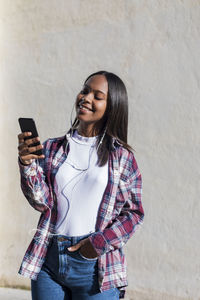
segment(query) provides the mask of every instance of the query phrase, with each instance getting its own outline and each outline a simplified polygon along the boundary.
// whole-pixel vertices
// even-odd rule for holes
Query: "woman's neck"
[[[79,125],[77,129],[78,134],[85,137],[92,137],[97,135],[97,134],[94,130],[93,126],[83,126]]]

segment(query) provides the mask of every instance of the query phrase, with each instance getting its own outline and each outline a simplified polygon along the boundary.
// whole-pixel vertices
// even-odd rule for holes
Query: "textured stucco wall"
[[[143,202],[146,214],[143,226],[128,243],[126,247],[128,266],[129,285],[128,289],[130,299],[138,300],[183,299],[200,299],[200,263],[199,259],[200,245],[200,204],[199,200],[200,158],[199,154],[200,102],[199,98],[200,78],[200,1],[190,0],[81,0],[0,0],[0,124],[1,136],[0,159],[1,184],[0,191],[1,204],[0,217],[1,226],[0,233],[1,240],[0,255],[0,285],[29,286],[29,280],[17,275],[19,265],[33,234],[30,230],[36,227],[39,214],[28,205],[20,190],[17,160],[17,140],[16,136],[19,131],[17,120],[20,116],[33,117],[37,123],[41,139],[62,135],[70,125],[69,116],[75,98],[86,76],[97,70],[104,69],[117,73],[124,81],[127,86],[130,104],[129,141],[136,150],[135,154],[143,176]]]

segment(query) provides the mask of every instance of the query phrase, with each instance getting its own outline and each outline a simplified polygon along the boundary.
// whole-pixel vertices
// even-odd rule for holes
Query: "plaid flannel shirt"
[[[122,247],[134,233],[137,227],[143,220],[144,214],[141,202],[141,196],[142,186],[141,175],[134,157],[133,153],[125,149],[113,138],[113,148],[110,152],[109,157],[109,171],[108,182],[99,209],[96,224],[96,231],[89,237],[90,241],[98,254],[98,274],[99,286],[101,291],[117,287],[121,289],[121,299],[125,291],[124,287],[128,285],[126,274],[126,263]],[[21,178],[21,187],[24,194],[31,206],[41,213],[36,232],[24,256],[18,273],[31,279],[36,280],[39,273],[44,262],[48,247],[52,237],[51,233],[55,233],[55,228],[57,212],[56,205],[56,198],[54,190],[54,182],[55,176],[59,168],[66,159],[69,148],[67,137],[63,137],[48,139],[43,145],[43,151],[45,158],[41,160],[34,160],[29,166],[25,166],[19,163]]]

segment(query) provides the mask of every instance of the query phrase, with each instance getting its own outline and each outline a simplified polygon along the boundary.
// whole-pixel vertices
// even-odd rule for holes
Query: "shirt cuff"
[[[108,246],[108,244],[104,237],[102,232],[97,232],[88,237],[94,248],[99,256],[102,255],[107,252]]]
[[[36,161],[37,160],[33,159],[31,164],[27,165],[24,165],[21,161],[19,157],[18,158],[18,164],[20,168],[21,173],[25,175],[29,175],[32,176],[36,175]]]

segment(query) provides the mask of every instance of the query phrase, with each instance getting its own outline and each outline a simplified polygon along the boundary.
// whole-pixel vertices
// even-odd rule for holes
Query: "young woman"
[[[37,230],[24,256],[19,273],[31,279],[32,300],[62,300],[71,299],[75,300],[118,299],[124,297],[124,288],[127,284],[125,259],[122,247],[134,233],[138,225],[142,222],[144,214],[141,202],[141,175],[131,148],[127,143],[128,111],[128,99],[125,85],[119,77],[112,73],[104,71],[100,71],[89,76],[86,80],[82,89],[78,95],[75,103],[76,117],[68,133],[62,137],[49,139],[42,145],[36,147],[32,146],[39,138],[24,139],[32,133],[25,132],[18,135],[19,143],[19,164],[21,176],[21,185],[23,193],[31,205],[41,213]],[[32,153],[42,148],[44,155],[38,156]]]

